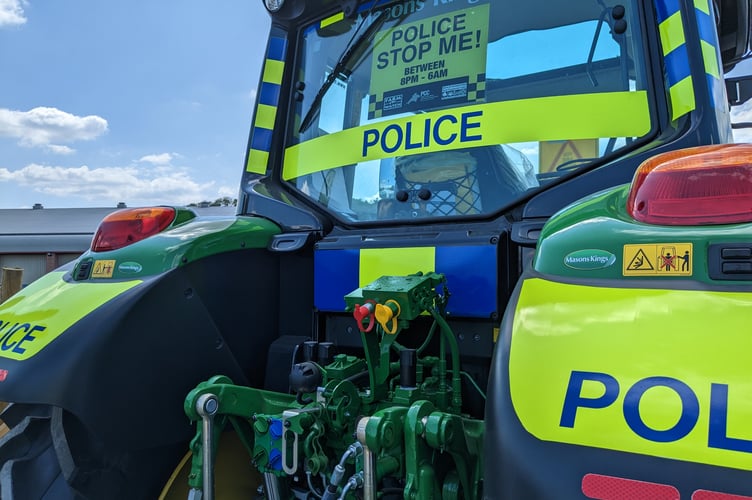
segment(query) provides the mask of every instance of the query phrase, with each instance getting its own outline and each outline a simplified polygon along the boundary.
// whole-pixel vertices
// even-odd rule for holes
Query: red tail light
[[[102,220],[92,241],[92,251],[97,252],[115,250],[137,242],[162,231],[172,223],[176,213],[175,209],[167,207],[154,207],[152,208],[138,208],[119,210],[108,215]]]
[[[706,225],[752,222],[752,144],[731,144],[691,148],[658,155],[642,163],[635,174],[627,202],[627,211],[636,220],[650,224],[671,225]]]

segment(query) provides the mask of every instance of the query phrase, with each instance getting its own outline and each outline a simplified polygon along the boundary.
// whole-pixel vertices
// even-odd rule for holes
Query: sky
[[[130,206],[195,203],[224,197],[237,198],[255,97],[270,22],[260,0],[131,0],[123,3],[98,0],[0,0],[0,208],[26,208],[40,202],[45,208],[68,207],[115,207],[120,201]]]
[[[120,201],[132,206],[165,204],[183,205],[237,196],[269,25],[269,20],[260,0],[131,0],[127,3],[98,0],[0,0],[0,208],[29,208],[38,202],[47,208],[70,207],[115,207]],[[732,112],[734,121],[752,121],[752,100]],[[736,140],[752,142],[752,128],[735,131]]]

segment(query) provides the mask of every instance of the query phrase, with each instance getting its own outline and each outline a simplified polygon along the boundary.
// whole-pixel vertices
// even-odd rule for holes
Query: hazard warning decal
[[[623,251],[623,276],[691,276],[693,267],[692,257],[693,253],[692,243],[661,243],[657,244],[625,244]]]

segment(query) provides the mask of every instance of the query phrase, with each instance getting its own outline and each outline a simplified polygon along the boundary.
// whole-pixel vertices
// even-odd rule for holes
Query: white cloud
[[[37,107],[27,111],[18,111],[0,108],[0,136],[11,137],[19,139],[21,145],[31,147],[46,146],[83,140],[92,140],[105,133],[109,126],[105,119],[95,115],[81,117],[50,107]]]
[[[26,23],[27,20],[24,14],[23,6],[27,3],[23,0],[0,0],[0,27],[9,26],[17,26]]]
[[[131,206],[166,204],[185,205],[207,199],[215,199],[218,194],[213,182],[200,183],[191,178],[189,174],[179,168],[161,169],[157,172],[150,168],[140,168],[136,166],[91,168],[85,165],[78,167],[49,166],[32,163],[18,170],[0,169],[0,182],[15,183],[24,188],[30,188],[39,194],[61,197],[70,197],[107,206],[117,201],[125,201]]]
[[[67,155],[72,154],[76,152],[76,150],[67,146],[50,144],[46,146],[47,150],[53,153],[63,155]]]
[[[740,123],[744,122],[748,123],[752,123],[752,99],[743,104],[732,108],[731,113],[731,119],[732,123]],[[733,129],[734,142],[740,143],[743,142],[752,143],[752,128]]]
[[[170,165],[173,158],[173,155],[169,153],[163,153],[159,154],[155,154],[147,155],[142,157],[137,161],[142,162],[150,163],[154,165]]]
[[[238,191],[239,191],[237,187],[220,186],[217,191],[219,197],[223,197],[236,198],[238,195]]]

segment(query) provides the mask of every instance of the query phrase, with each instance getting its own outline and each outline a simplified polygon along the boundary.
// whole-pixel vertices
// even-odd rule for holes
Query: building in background
[[[22,268],[24,286],[53,270],[75,259],[89,248],[93,236],[101,220],[107,215],[125,206],[121,205],[115,208],[44,208],[37,203],[32,209],[0,209],[0,267]],[[236,208],[231,206],[208,207],[192,208],[199,216],[230,215],[235,213]]]

